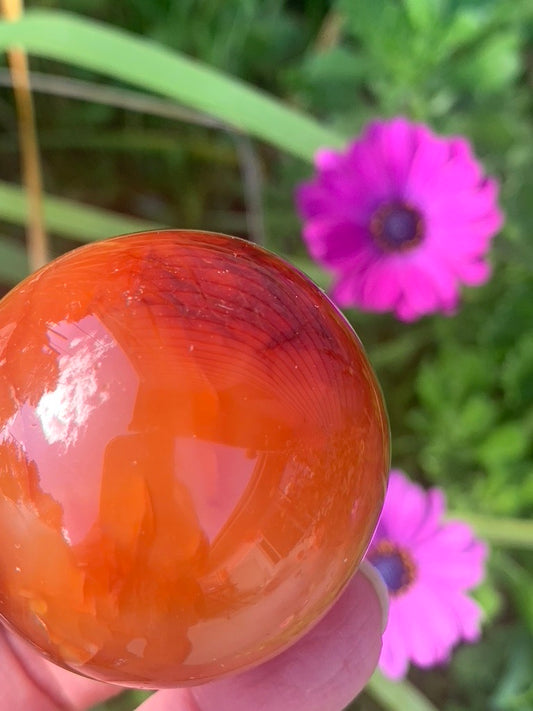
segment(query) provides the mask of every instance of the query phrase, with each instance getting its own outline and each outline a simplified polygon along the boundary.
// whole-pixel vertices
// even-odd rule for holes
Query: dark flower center
[[[405,203],[394,202],[382,205],[373,214],[370,223],[370,231],[375,241],[382,250],[389,252],[398,252],[410,250],[420,244],[424,237],[424,222],[421,213],[416,209]]]
[[[368,557],[373,566],[377,569],[384,581],[391,595],[399,595],[405,593],[411,586],[416,578],[416,566],[410,553],[406,550],[387,541],[381,541],[371,552]]]

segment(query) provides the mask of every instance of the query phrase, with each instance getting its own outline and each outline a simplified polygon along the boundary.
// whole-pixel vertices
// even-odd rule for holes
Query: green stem
[[[461,520],[471,525],[477,535],[496,545],[512,548],[516,548],[533,549],[533,522],[525,519],[520,519],[500,517],[464,512],[455,511],[448,514],[449,519]]]
[[[393,682],[389,680],[376,670],[364,690],[387,711],[439,711],[417,688],[408,681]]]

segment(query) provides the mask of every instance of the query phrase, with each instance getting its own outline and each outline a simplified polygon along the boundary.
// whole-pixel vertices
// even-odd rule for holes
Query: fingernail
[[[382,612],[382,619],[381,632],[383,633],[387,625],[389,605],[389,596],[388,591],[384,582],[377,570],[366,560],[363,560],[359,569],[365,576],[373,586],[379,600]]]

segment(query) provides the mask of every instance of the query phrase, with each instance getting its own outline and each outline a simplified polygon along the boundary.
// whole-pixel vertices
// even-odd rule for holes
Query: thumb
[[[385,624],[387,605],[387,594],[379,576],[368,563],[363,563],[339,599],[325,617],[297,643],[273,659],[249,671],[201,686],[157,692],[139,707],[137,711],[280,711],[342,711],[366,684],[377,664],[381,648],[381,637]]]
[[[46,660],[18,636],[11,634],[0,622],[0,711],[71,711],[87,708],[98,702],[116,695],[122,691],[121,687],[113,686],[85,678],[61,668]]]

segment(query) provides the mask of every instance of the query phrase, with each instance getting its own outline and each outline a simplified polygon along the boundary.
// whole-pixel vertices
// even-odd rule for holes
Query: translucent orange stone
[[[274,655],[304,633],[332,604],[356,568],[372,534],[382,501],[389,461],[387,423],[379,389],[358,340],[348,323],[318,288],[282,260],[242,240],[210,233],[169,231],[128,236],[80,248],[55,261],[21,283],[0,302],[0,614],[9,625],[56,663],[88,676],[130,686],[160,687],[199,683],[252,666]]]

